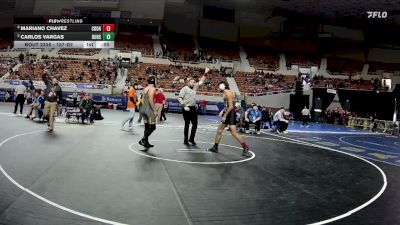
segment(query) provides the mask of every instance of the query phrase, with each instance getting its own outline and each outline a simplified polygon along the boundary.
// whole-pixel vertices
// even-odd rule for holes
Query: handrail
[[[387,133],[392,134],[399,135],[399,129],[398,125],[394,122],[389,120],[375,120],[372,124],[372,120],[367,118],[357,117],[351,117],[351,115],[348,119],[347,123],[347,127],[354,128],[359,127],[365,130],[375,131],[379,131],[383,133]]]
[[[260,70],[264,72],[264,70],[268,71],[272,71],[276,72],[279,71],[279,65],[277,68],[269,67],[262,67],[264,68],[257,67],[254,65],[249,65],[252,67],[257,71],[261,71]]]
[[[211,96],[218,97],[222,97],[222,93],[210,92],[202,92],[200,91],[199,93],[199,91],[195,94],[202,95]],[[175,89],[163,89],[164,92],[169,93],[176,93],[180,91],[176,89]]]
[[[284,93],[291,93],[295,91],[295,89],[290,89],[288,90],[284,90],[274,91],[264,92],[256,93],[252,93],[242,92],[244,95],[249,96],[253,96],[253,97],[257,96],[272,95]]]

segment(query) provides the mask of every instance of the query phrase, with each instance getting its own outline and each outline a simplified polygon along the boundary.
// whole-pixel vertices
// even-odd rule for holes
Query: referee
[[[178,99],[183,108],[183,117],[185,122],[184,131],[184,144],[189,146],[189,142],[194,145],[196,145],[194,140],[197,128],[198,122],[196,107],[196,92],[201,85],[203,84],[210,69],[206,67],[204,74],[197,84],[194,79],[190,79],[187,84],[187,85],[183,87],[180,91]],[[189,126],[192,122],[192,127],[190,137],[188,140]]]
[[[14,112],[12,113],[16,114],[17,113],[18,105],[20,106],[20,113],[22,116],[23,112],[23,108],[25,100],[25,98],[27,95],[27,90],[25,86],[23,85],[22,81],[20,81],[18,86],[15,89],[16,98],[15,101],[15,105]]]

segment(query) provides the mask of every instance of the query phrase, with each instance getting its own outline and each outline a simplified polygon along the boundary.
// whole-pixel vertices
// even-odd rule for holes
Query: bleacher
[[[335,58],[328,58],[327,61],[327,69],[330,73],[334,74],[338,74],[361,73],[363,68],[364,63],[361,61],[349,59]]]
[[[236,81],[240,91],[243,93],[253,94],[257,94],[269,92],[277,92],[294,89],[297,78],[293,76],[278,75],[266,73],[251,73],[237,72],[235,76],[235,81]]]
[[[23,64],[19,71],[11,75],[10,79],[17,79],[26,80],[30,79],[35,80],[41,80],[44,73],[49,74],[57,78],[62,82],[96,83],[97,84],[109,84],[113,83],[115,76],[115,67],[111,64],[113,63],[108,61],[88,60],[65,60],[53,59],[51,60],[46,60],[39,62],[31,63],[27,63]]]
[[[210,56],[214,58],[223,60],[228,61],[240,61],[239,46],[235,43],[234,43],[226,41],[222,41],[205,38],[201,38],[200,41],[200,46],[203,51],[205,57],[207,58]]]
[[[101,49],[86,49],[68,48],[63,48],[58,51],[58,54],[69,55],[79,55],[92,56],[96,54],[100,53]]]
[[[126,52],[139,51],[145,56],[153,56],[154,54],[153,40],[151,34],[146,33],[142,32],[133,32],[135,33],[125,34],[118,34],[115,39],[115,49],[117,49],[121,51],[122,52]]]
[[[246,48],[247,57],[251,66],[252,66],[256,69],[265,69],[274,71],[279,69],[279,55],[269,50],[265,49]]]
[[[326,78],[320,77],[314,77],[313,81],[313,85],[314,87],[325,88],[342,88],[346,89],[363,90],[378,90],[385,91],[385,88],[381,86],[381,84],[379,80],[351,80],[351,81],[347,79],[346,80],[342,79]]]
[[[14,36],[12,28],[0,28],[0,50],[4,50],[8,49],[8,47],[12,48],[13,46],[13,38]]]
[[[384,63],[374,62],[370,62],[369,65],[369,72],[376,72],[378,70],[383,70],[385,72],[389,72],[400,71],[400,64],[390,63]]]
[[[293,65],[297,65],[303,67],[308,67],[315,66],[319,67],[321,59],[320,57],[310,55],[300,54],[288,53],[290,54],[285,54],[286,60],[286,65],[287,67],[291,67]]]
[[[13,41],[9,39],[0,39],[0,50],[3,49],[8,49],[8,47],[11,47],[11,49],[13,45]]]
[[[0,77],[1,77],[11,70],[18,62],[17,59],[13,58],[8,58],[8,57],[6,58],[0,58]]]
[[[196,57],[194,53],[195,49],[195,46],[191,36],[181,35],[168,35],[164,36],[161,36],[160,39],[163,48],[166,47],[164,55],[172,59],[172,60],[185,61],[197,61]]]

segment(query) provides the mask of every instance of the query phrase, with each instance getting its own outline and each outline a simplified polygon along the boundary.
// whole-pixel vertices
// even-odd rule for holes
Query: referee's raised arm
[[[207,66],[203,75],[200,79],[198,83],[199,86],[203,85],[205,81],[206,77],[208,74],[210,70]]]

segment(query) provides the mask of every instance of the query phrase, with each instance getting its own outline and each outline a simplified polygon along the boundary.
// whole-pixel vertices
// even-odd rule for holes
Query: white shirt
[[[197,82],[192,89],[187,86],[184,86],[181,90],[179,96],[179,100],[182,105],[187,106],[194,106],[196,105],[196,101],[195,96],[196,98],[196,92],[198,89],[200,85]]]
[[[303,109],[301,113],[302,113],[303,116],[309,116],[310,114],[310,113],[309,109],[305,108],[306,109]]]
[[[26,90],[26,87],[23,85],[22,84],[18,85],[15,89],[15,92],[18,94],[16,95],[25,94]]]
[[[274,114],[273,119],[275,121],[286,121],[284,118],[282,110],[279,110]]]

